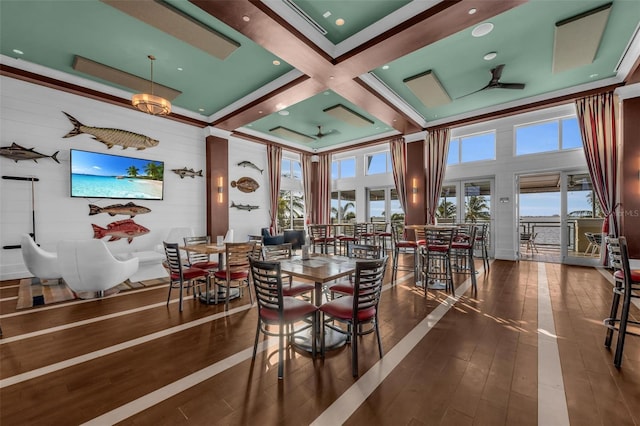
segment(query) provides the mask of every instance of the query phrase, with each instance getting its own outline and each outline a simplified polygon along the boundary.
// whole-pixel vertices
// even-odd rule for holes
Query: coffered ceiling
[[[499,0],[436,1],[432,0],[135,0],[45,0],[41,1],[0,1],[0,47],[3,74],[33,80],[48,78],[97,92],[126,107],[132,94],[145,89],[150,75],[149,55],[154,55],[154,82],[172,90],[173,118],[195,121],[244,136],[279,142],[303,150],[325,150],[420,130],[623,82],[638,67],[640,0],[589,1]],[[519,88],[505,88],[504,83],[514,83]],[[484,28],[488,32],[481,36],[473,35]]]

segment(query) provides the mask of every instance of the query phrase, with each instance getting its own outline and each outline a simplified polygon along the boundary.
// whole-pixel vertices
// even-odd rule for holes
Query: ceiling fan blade
[[[501,78],[503,69],[505,65],[504,64],[500,64],[491,70],[492,77],[491,82],[493,83],[497,83],[500,78]]]
[[[525,84],[521,83],[499,83],[494,87],[498,88],[507,89],[523,89],[525,88]]]

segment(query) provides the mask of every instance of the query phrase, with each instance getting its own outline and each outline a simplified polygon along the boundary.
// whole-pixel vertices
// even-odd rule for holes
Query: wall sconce
[[[218,199],[218,203],[222,203],[223,201],[224,190],[223,183],[223,178],[221,175],[218,179],[218,184],[217,188],[218,196],[217,201]]]
[[[411,191],[412,195],[412,202],[415,204],[417,201],[418,188],[417,185],[417,180],[418,179],[414,178],[412,180],[412,187]]]

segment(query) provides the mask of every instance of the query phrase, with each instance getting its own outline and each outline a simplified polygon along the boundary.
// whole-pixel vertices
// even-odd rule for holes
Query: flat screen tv
[[[163,186],[164,162],[72,149],[70,149],[70,158],[71,176],[70,180],[71,190],[71,197],[94,198],[132,199],[163,200]]]

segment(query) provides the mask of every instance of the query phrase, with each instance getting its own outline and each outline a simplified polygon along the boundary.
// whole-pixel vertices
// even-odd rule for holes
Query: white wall
[[[131,244],[124,240],[106,243],[113,252],[123,252],[154,249],[165,238],[172,227],[191,226],[198,235],[206,233],[206,186],[204,178],[181,178],[170,170],[186,167],[202,170],[205,175],[205,130],[117,106],[5,77],[0,77],[1,96],[0,117],[0,145],[4,147],[15,143],[47,155],[58,152],[59,165],[51,159],[15,162],[5,157],[0,157],[0,171],[2,175],[32,177],[40,179],[35,185],[36,240],[44,249],[55,250],[58,241],[65,239],[87,239],[93,237],[92,222],[103,227],[114,221],[125,219],[129,216],[89,215],[88,203],[103,206],[129,202],[125,200],[70,198],[69,153],[70,148],[163,161],[165,170],[164,201],[133,200],[137,204],[150,208],[152,212],[134,217],[135,222],[149,229],[151,233],[135,238]],[[0,241],[2,246],[20,244],[20,234],[31,232],[31,183],[1,179],[0,184]],[[69,113],[87,126],[116,128],[146,135],[159,140],[159,146],[142,150],[122,149],[118,145],[110,149],[85,134],[66,139],[62,137],[74,128],[62,111]],[[23,265],[20,249],[2,250],[0,265],[0,280],[30,276]]]

